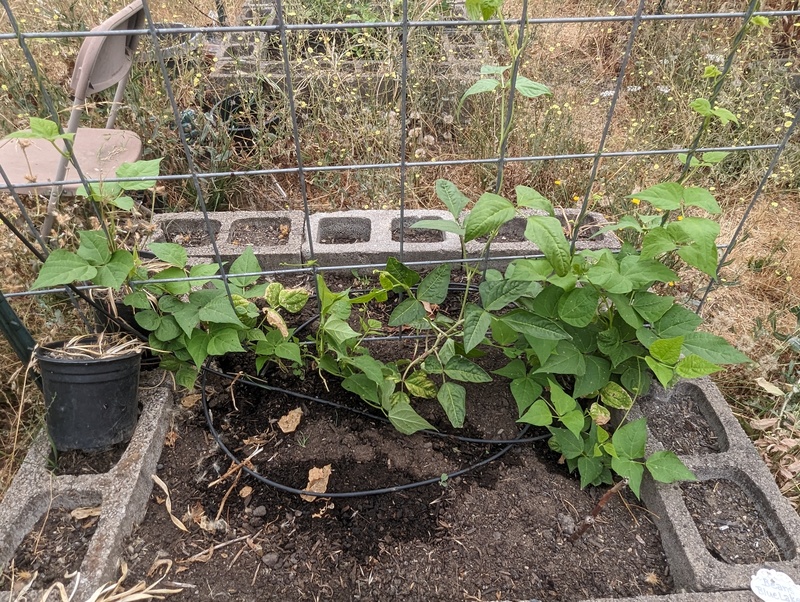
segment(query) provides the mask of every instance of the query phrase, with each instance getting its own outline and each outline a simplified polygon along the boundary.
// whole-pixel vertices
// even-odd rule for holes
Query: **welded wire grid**
[[[278,34],[296,165],[288,167],[272,167],[235,171],[203,171],[197,167],[192,146],[183,127],[175,127],[188,169],[186,173],[167,173],[160,176],[161,181],[191,180],[199,209],[203,213],[215,259],[220,267],[220,278],[227,284],[226,271],[208,215],[209,211],[201,180],[287,174],[296,174],[305,215],[306,240],[313,260],[315,255],[311,226],[307,176],[313,173],[370,170],[399,170],[399,223],[403,225],[407,202],[408,170],[412,168],[473,165],[497,165],[495,192],[499,191],[505,168],[510,164],[555,161],[592,160],[591,173],[580,202],[579,217],[572,233],[572,245],[576,243],[581,223],[587,213],[602,159],[670,156],[686,153],[685,170],[694,154],[712,151],[738,152],[773,151],[772,158],[730,239],[723,242],[717,271],[724,265],[744,228],[748,217],[761,198],[763,190],[795,130],[800,110],[795,112],[790,125],[774,143],[701,147],[702,127],[688,147],[680,148],[638,149],[607,151],[605,147],[620,95],[623,90],[635,40],[642,23],[654,21],[739,19],[743,25],[755,16],[778,18],[799,16],[800,10],[758,11],[759,0],[752,0],[740,11],[669,14],[663,12],[663,2],[653,15],[645,12],[645,0],[640,0],[633,14],[619,15],[556,17],[536,17],[527,0],[522,1],[522,18],[505,20],[507,27],[518,27],[520,40],[529,26],[551,24],[613,23],[628,24],[630,28],[597,149],[590,153],[579,153],[508,156],[506,143],[500,147],[497,156],[485,158],[463,157],[454,159],[415,161],[408,157],[409,39],[414,28],[482,28],[500,25],[500,20],[475,21],[462,18],[438,20],[410,20],[408,0],[403,0],[400,21],[331,23],[287,23],[284,0],[274,0],[275,22],[269,25],[226,26],[223,19],[218,20],[222,25],[210,27],[156,27],[148,0],[143,0],[147,29],[109,32],[75,31],[23,31],[8,0],[0,0],[5,12],[9,31],[0,32],[0,40],[14,40],[19,44],[31,73],[38,86],[41,102],[50,118],[61,128],[59,114],[27,42],[36,39],[140,34],[148,36],[163,80],[164,90],[175,124],[181,124],[182,116],[173,88],[173,83],[159,35],[201,33],[218,36],[240,32]],[[399,145],[396,161],[306,166],[287,33],[299,31],[371,30],[400,31],[399,116]],[[49,250],[0,164],[0,190],[5,188],[14,199],[25,221],[25,229],[33,238],[38,248],[28,241],[25,234],[0,211],[0,217],[13,234],[19,237],[41,261]],[[377,266],[363,264],[326,268],[312,263],[307,267],[291,267],[254,273],[268,275],[323,271],[327,269],[346,270]],[[515,84],[520,68],[521,54],[511,66],[504,127],[509,125],[517,93]],[[722,67],[722,74],[708,99],[713,103],[726,81],[725,77],[736,57],[735,39]],[[76,160],[71,159],[79,179],[51,183],[56,185],[97,182],[87,178]],[[705,292],[697,308],[698,313],[716,281],[709,279]],[[52,293],[56,290],[17,292],[9,296]],[[404,227],[398,231],[402,261]],[[442,262],[412,262],[418,266]],[[33,182],[16,188],[36,186]],[[498,258],[489,254],[483,260]],[[106,182],[121,181],[107,177]]]

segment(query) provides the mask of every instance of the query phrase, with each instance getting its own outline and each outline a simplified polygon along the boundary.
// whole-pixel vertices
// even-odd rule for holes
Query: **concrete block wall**
[[[304,213],[300,211],[251,212],[208,212],[208,226],[202,212],[191,212],[155,215],[152,222],[160,228],[152,240],[156,242],[172,242],[182,244],[186,249],[192,264],[204,260],[213,260],[214,256],[211,240],[212,234],[217,244],[221,257],[229,265],[251,243],[263,270],[279,269],[288,265],[298,266],[302,263],[301,250],[304,228]],[[253,240],[260,241],[254,244]]]
[[[42,430],[29,450],[19,470],[0,503],[0,566],[6,566],[27,534],[51,508],[74,509],[80,507],[101,507],[98,524],[79,569],[80,577],[64,583],[68,592],[76,587],[72,600],[85,601],[100,587],[117,579],[117,566],[125,539],[143,518],[153,483],[150,475],[155,474],[167,429],[168,414],[172,401],[172,390],[164,384],[163,372],[142,374],[139,397],[143,409],[129,445],[117,463],[109,472],[101,474],[55,476],[48,468],[51,450],[46,432]],[[0,591],[0,599],[16,599],[11,593]],[[40,593],[31,592],[27,599],[41,599]]]
[[[781,493],[767,467],[742,429],[719,390],[709,378],[681,382],[667,392],[658,387],[636,407],[645,417],[653,417],[666,412],[686,399],[706,421],[715,434],[719,451],[711,453],[684,453],[678,455],[701,482],[713,479],[728,481],[742,490],[756,508],[760,517],[766,524],[783,560],[761,564],[729,564],[714,557],[707,548],[687,507],[680,484],[664,485],[645,478],[642,488],[642,496],[659,530],[676,587],[692,591],[707,592],[749,589],[751,576],[761,568],[771,568],[787,574],[800,585],[800,517]],[[676,451],[672,441],[658,440],[658,435],[650,432],[649,452],[664,449]]]
[[[225,34],[216,52],[215,71],[210,76],[214,89],[231,93],[247,90],[268,80],[274,84],[285,87],[285,69],[280,53],[275,49],[280,40],[277,32],[259,32],[242,31]],[[319,73],[328,70],[342,77],[344,89],[356,88],[366,98],[385,103],[396,97],[399,92],[399,76],[391,76],[384,72],[395,69],[385,60],[340,60],[335,65],[326,63],[325,57],[317,56],[304,61],[292,61],[298,65],[292,78],[303,79],[308,71],[310,84],[319,79]],[[431,34],[439,37],[443,60],[429,64],[444,78],[451,74],[449,81],[459,84],[458,97],[479,75],[480,66],[488,62],[488,49],[481,29],[452,26],[429,27]],[[275,3],[270,0],[247,0],[236,18],[236,25],[276,25]],[[465,3],[457,2],[451,5],[451,19],[459,20],[466,19]]]
[[[385,264],[389,257],[400,258],[400,211],[364,210],[312,214],[309,218],[311,237],[307,237],[303,211],[269,212],[209,212],[207,227],[201,212],[155,215],[153,220],[160,228],[154,240],[182,243],[193,261],[213,258],[209,227],[216,241],[223,260],[229,263],[242,252],[250,240],[268,239],[252,245],[264,270],[279,269],[288,265],[297,266],[314,259],[321,267],[372,265]],[[409,210],[404,212],[403,249],[402,260],[407,262],[457,260],[462,258],[461,241],[456,234],[434,230],[410,229],[410,225],[421,219],[453,220],[447,211],[427,210]],[[496,257],[512,257],[538,255],[541,251],[524,237],[527,216],[536,212],[522,209],[518,216],[501,228],[499,235],[491,245],[491,256]],[[619,239],[611,232],[589,238],[607,221],[600,213],[590,213],[585,216],[583,227],[587,233],[577,241],[577,250],[608,248],[616,251],[620,245]],[[485,243],[471,240],[466,246],[468,258],[479,258]],[[559,214],[565,224],[572,224],[578,215],[578,209],[564,209]],[[508,264],[507,260],[498,259],[490,262],[491,267],[501,268]],[[267,238],[263,231],[272,232]]]
[[[311,228],[311,243],[306,239],[303,244],[303,257],[306,262],[313,257],[320,266],[353,266],[361,264],[385,264],[389,257],[400,258],[400,219],[398,211],[369,211],[353,210],[349,211],[313,214],[310,218]],[[431,210],[410,210],[404,212],[403,250],[402,259],[409,262],[420,261],[455,260],[461,258],[461,248],[459,239],[455,234],[433,230],[410,229],[410,225],[421,219],[453,219],[448,212]]]

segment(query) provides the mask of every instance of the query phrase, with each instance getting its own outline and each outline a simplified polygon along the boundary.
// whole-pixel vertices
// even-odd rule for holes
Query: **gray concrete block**
[[[303,243],[303,261],[314,259],[323,267],[334,266],[384,265],[390,256],[401,259],[401,232],[399,211],[370,211],[355,210],[339,212],[314,214],[310,216],[312,243],[307,240]],[[432,230],[409,229],[410,224],[421,219],[453,219],[447,211],[409,210],[404,212],[405,228],[403,233],[402,260],[407,262],[448,260],[459,259],[461,255],[460,241],[457,236],[451,233]]]
[[[674,402],[678,397],[688,395],[714,431],[720,443],[720,451],[716,453],[681,455],[681,459],[695,473],[699,480],[722,479],[732,482],[746,494],[767,526],[784,560],[759,564],[728,564],[714,558],[707,549],[686,505],[680,485],[659,484],[646,477],[642,487],[642,499],[654,515],[654,520],[659,529],[676,587],[694,591],[743,590],[749,588],[750,578],[761,568],[771,568],[786,573],[800,584],[800,518],[779,490],[772,476],[737,421],[716,386],[708,378],[682,382],[669,392],[656,388],[650,399],[644,400],[640,407],[645,416],[652,416],[661,404]],[[670,442],[657,440],[651,433],[649,451],[670,448]]]
[[[542,211],[524,208],[517,211],[517,216],[501,227],[496,238],[492,242],[490,249],[490,257],[516,257],[541,255],[541,250],[524,236],[528,217],[534,215],[547,215]],[[621,245],[620,241],[612,231],[595,236],[599,229],[608,224],[604,216],[596,212],[588,212],[579,228],[581,233],[576,245],[576,251],[605,249],[618,250]],[[566,209],[556,208],[556,215],[561,221],[569,238],[579,213],[578,209],[570,208]],[[467,243],[467,256],[471,258],[481,257],[486,241],[474,240]],[[490,260],[488,266],[502,270],[508,264],[508,260]],[[461,216],[462,220],[466,217],[466,213]]]
[[[48,469],[50,447],[44,428],[36,438],[0,505],[0,566],[7,564],[26,535],[50,508],[102,507],[97,526],[79,570],[80,578],[73,600],[87,600],[93,592],[103,585],[117,579],[117,566],[124,540],[143,517],[153,483],[151,479],[160,456],[167,427],[167,413],[172,401],[171,389],[163,385],[163,372],[142,374],[139,396],[143,409],[129,445],[116,465],[105,474],[54,476]],[[71,592],[74,582],[64,584]],[[0,592],[0,597],[9,597],[8,592]]]
[[[230,264],[248,245],[252,246],[263,270],[275,270],[287,265],[298,266],[301,262],[301,246],[304,235],[304,213],[300,211],[244,211],[240,212],[209,212],[208,221],[211,226],[211,234],[205,223],[202,212],[189,212],[173,214],[161,214],[153,216],[153,221],[160,228],[153,240],[159,242],[174,242],[184,245],[191,260],[200,258],[213,261],[214,255],[210,240],[213,235],[222,259]]]

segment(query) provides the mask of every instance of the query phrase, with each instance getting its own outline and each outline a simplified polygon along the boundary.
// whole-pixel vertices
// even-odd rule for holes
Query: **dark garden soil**
[[[45,589],[58,580],[64,582],[64,575],[78,570],[97,526],[99,509],[78,509],[70,510],[59,508],[51,508],[36,524],[17,549],[14,559],[5,567],[0,575],[0,590],[10,589],[12,583],[23,583],[31,580],[34,573],[38,573],[35,582],[37,588]]]
[[[683,483],[681,486],[686,504],[709,553],[717,559],[728,564],[757,564],[785,560],[765,523],[745,491],[731,481],[718,479],[694,483]]]
[[[717,435],[712,428],[698,406],[697,399],[688,391],[674,393],[669,400],[655,396],[642,399],[641,406],[648,416],[648,426],[653,435],[657,439],[668,449],[680,455],[695,455],[712,454],[722,451]]]
[[[336,408],[288,395],[214,377],[206,383],[208,403],[223,443],[247,466],[270,479],[297,489],[306,489],[310,469],[331,467],[327,492],[359,492],[431,479],[433,484],[388,494],[307,500],[266,485],[238,470],[210,435],[196,397],[185,399],[181,413],[176,417],[157,471],[169,489],[172,511],[189,529],[181,532],[167,514],[164,491],[154,488],[144,521],[128,541],[126,558],[133,578],[154,579],[167,573],[166,581],[185,584],[186,590],[172,600],[386,600],[534,599],[568,601],[592,597],[668,593],[672,588],[658,534],[646,509],[628,493],[614,497],[585,535],[573,543],[567,538],[595,505],[606,488],[582,490],[543,442],[521,444],[487,466],[458,477],[443,479],[441,475],[477,464],[506,446],[468,443],[451,437],[403,436],[378,420],[353,414],[347,407],[365,408],[328,378],[329,393],[317,375],[307,375],[304,381],[274,373],[271,385],[346,405]],[[513,398],[498,384],[471,385],[464,436],[507,440],[518,436]],[[445,432],[445,421],[435,402],[416,406],[424,417]],[[302,418],[295,432],[282,433],[277,420],[299,407]],[[412,343],[397,343],[399,353],[412,353]],[[233,372],[245,365],[226,365]]]
[[[444,241],[444,233],[438,230],[426,229],[422,228],[418,229],[410,227],[420,219],[414,218],[404,218],[403,223],[402,234],[403,242],[410,243],[440,243]],[[392,221],[391,234],[392,240],[400,242],[401,236],[399,218]]]
[[[230,244],[244,246],[248,245],[265,246],[281,246],[287,244],[290,231],[290,226],[287,219],[285,224],[277,220],[270,219],[269,221],[263,220],[259,220],[254,223],[245,222],[234,226],[231,231],[230,238]]]
[[[196,220],[177,220],[174,222],[170,223],[164,227],[167,242],[177,243],[187,247],[196,247],[210,244],[211,239],[208,231],[204,223]],[[219,224],[212,224],[216,236],[219,228]]]
[[[107,472],[113,468],[119,460],[127,447],[127,441],[112,446],[107,449],[90,452],[86,452],[75,450],[60,452],[54,457],[50,458],[57,475],[70,475],[101,474]]]

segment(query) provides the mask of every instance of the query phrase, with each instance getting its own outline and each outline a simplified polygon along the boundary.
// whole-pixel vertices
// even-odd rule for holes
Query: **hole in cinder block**
[[[195,247],[209,245],[211,241],[209,235],[208,228],[203,220],[193,219],[176,219],[162,224],[162,228],[164,232],[166,241],[179,244],[185,247]],[[210,225],[215,237],[219,232],[221,227],[220,222],[213,220],[209,220]]]
[[[640,407],[647,417],[648,427],[655,437],[669,450],[681,455],[697,455],[712,454],[726,451],[729,445],[722,429],[702,389],[692,384],[681,384],[670,391],[668,395],[648,395],[641,398]]]
[[[525,241],[525,236],[524,235],[527,223],[527,218],[523,217],[515,217],[500,228],[494,242],[500,242],[498,243],[509,242],[513,243]]]
[[[349,244],[369,241],[371,236],[371,222],[368,218],[352,217],[326,217],[320,219],[318,225],[318,233],[316,242],[324,244]]]
[[[404,243],[439,243],[445,241],[445,233],[441,231],[430,229],[417,229],[410,227],[415,223],[422,220],[440,220],[440,216],[435,216],[407,217],[403,217],[403,239]],[[400,218],[394,218],[391,223],[391,235],[393,241],[400,241]]]
[[[99,521],[99,511],[102,498],[98,493],[82,495],[80,500],[54,498],[45,508],[36,522],[17,547],[12,558],[3,566],[0,575],[0,590],[9,590],[12,583],[18,588],[22,582],[29,581],[36,572],[36,577],[31,586],[33,590],[43,590],[60,581],[70,590],[70,581],[63,576],[78,571],[83,561]]]
[[[599,229],[596,218],[591,215],[586,215],[582,221],[579,230],[578,240],[589,240]],[[556,208],[556,214],[566,232],[567,236],[571,236],[573,231],[578,214],[576,212],[573,217],[560,212]]]
[[[521,243],[526,241],[525,232],[527,225],[527,217],[521,216],[517,216],[501,226],[493,243]],[[584,219],[580,228],[578,240],[587,240],[599,230],[595,216],[587,215]],[[566,235],[570,236],[574,227],[575,216],[566,216],[557,209],[556,216],[562,224]],[[477,239],[480,242],[486,242],[487,237],[481,237]]]
[[[791,553],[781,549],[770,529],[769,525],[745,490],[735,482],[725,479],[710,479],[705,481],[681,483],[681,489],[685,503],[707,549],[714,558],[727,564],[759,564],[790,559]]]
[[[48,460],[48,469],[52,470],[56,475],[72,475],[101,474],[110,471],[118,462],[129,445],[129,440],[114,445],[107,449],[89,452],[74,450],[60,452],[56,455],[51,454]]]
[[[264,217],[239,220],[235,220],[231,226],[228,242],[233,245],[276,246],[287,245],[291,231],[291,222],[289,218],[279,217]]]

